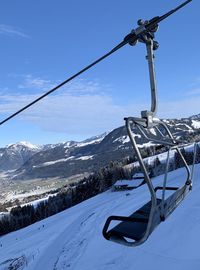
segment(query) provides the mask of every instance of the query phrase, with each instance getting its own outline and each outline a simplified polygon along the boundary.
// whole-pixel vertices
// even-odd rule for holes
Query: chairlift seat
[[[152,207],[152,201],[150,201],[144,205],[128,217],[122,216],[110,216],[107,220],[104,226],[103,231],[104,236],[107,240],[111,240],[118,243],[130,246],[134,246],[135,245],[140,244],[148,229],[148,237],[156,227],[158,225],[168,217],[176,208],[181,202],[187,194],[191,189],[191,185],[188,184],[183,186],[182,188],[174,187],[166,187],[166,190],[176,191],[164,201],[164,213],[163,211],[164,217],[161,213],[162,203],[162,199],[156,198],[157,203],[154,209],[153,216],[150,227],[148,228],[150,214]],[[109,230],[109,226],[112,221],[121,221],[121,222]],[[159,186],[155,188],[155,192],[163,187]],[[130,242],[131,239],[135,242]]]
[[[192,179],[196,153],[196,145],[194,148],[194,153],[192,169],[191,170],[180,149],[181,147],[165,122],[155,117],[157,110],[157,91],[154,66],[154,50],[158,48],[158,44],[154,39],[154,34],[158,29],[158,23],[154,23],[158,18],[158,22],[166,18],[193,0],[187,0],[176,8],[161,17],[156,17],[150,21],[155,27],[148,27],[145,21],[138,20],[138,26],[133,32],[134,37],[138,35],[138,41],[146,44],[147,58],[150,78],[151,94],[151,110],[146,110],[141,112],[141,118],[135,117],[128,117],[124,118],[128,135],[134,151],[134,155],[137,159],[141,171],[144,175],[144,180],[149,190],[151,198],[151,201],[146,204],[136,211],[131,215],[127,217],[123,216],[109,216],[103,228],[103,234],[106,239],[125,245],[132,246],[137,246],[143,244],[156,227],[170,215],[183,200],[192,187]],[[155,188],[148,173],[147,167],[142,157],[136,137],[138,137],[133,127],[136,128],[140,135],[149,142],[167,147],[168,151],[166,162],[163,185]],[[178,187],[171,187],[167,186],[167,178],[169,170],[170,160],[170,149],[175,149],[183,163],[187,174],[185,182]],[[119,221],[117,225],[110,229],[109,226],[112,221]],[[162,199],[158,199],[156,193],[160,189],[162,192]],[[166,191],[172,191],[172,193],[167,199],[165,196]],[[135,45],[136,43],[134,38],[128,43],[131,45]],[[125,40],[131,36],[127,35]]]
[[[135,212],[128,217],[112,216],[108,218],[105,224],[103,231],[104,237],[109,240],[110,239],[122,239],[125,237],[133,240],[138,241],[143,237],[147,229],[148,222],[151,209],[151,201],[147,203]],[[108,231],[107,230],[112,220],[117,220],[122,221],[114,227]],[[161,204],[161,199],[157,199],[157,205]]]

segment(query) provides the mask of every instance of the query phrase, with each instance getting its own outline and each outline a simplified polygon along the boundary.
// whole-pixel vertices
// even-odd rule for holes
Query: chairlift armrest
[[[178,147],[179,149],[182,148],[192,145],[193,143],[186,141],[176,140],[176,145],[173,145],[175,146],[171,148],[172,150]]]

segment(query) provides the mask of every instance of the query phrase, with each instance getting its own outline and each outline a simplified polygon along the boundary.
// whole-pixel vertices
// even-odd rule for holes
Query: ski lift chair
[[[195,157],[196,147],[194,147],[194,154],[193,165],[191,169],[190,168],[181,152],[180,148],[185,145],[180,145],[180,141],[175,140],[170,130],[165,122],[155,117],[157,109],[157,96],[155,76],[154,65],[154,60],[153,50],[158,49],[158,43],[154,39],[154,33],[148,32],[142,35],[141,34],[139,41],[146,44],[147,52],[147,57],[149,70],[151,90],[151,111],[141,111],[141,118],[131,117],[125,118],[126,128],[135,154],[139,162],[146,183],[150,192],[151,200],[144,205],[129,216],[109,216],[103,228],[103,236],[107,239],[128,246],[138,246],[145,242],[149,236],[157,226],[169,216],[183,200],[187,194],[192,188],[192,179]],[[147,171],[132,130],[132,126],[136,127],[147,141],[153,142],[158,144],[167,146],[168,150],[163,185],[161,186],[154,187]],[[180,187],[167,186],[167,179],[170,156],[170,150],[174,149],[178,153],[186,171],[186,178],[183,185]],[[118,224],[111,228],[110,227],[112,221],[118,221]],[[171,191],[172,193],[167,199],[165,195],[166,191]],[[157,193],[160,190],[162,194],[161,198],[158,198]],[[141,20],[137,22],[140,26],[142,24]]]
[[[110,216],[105,223],[103,230],[103,234],[106,239],[128,246],[137,246],[145,242],[149,236],[157,226],[169,216],[184,199],[185,197],[192,188],[192,176],[194,167],[196,152],[196,143],[194,146],[194,155],[192,168],[190,168],[182,154],[180,149],[188,144],[180,145],[180,142],[175,142],[174,138],[166,125],[163,121],[157,119],[154,128],[160,135],[161,131],[158,126],[163,126],[170,136],[168,140],[163,134],[163,140],[159,139],[149,138],[149,131],[147,127],[144,127],[144,121],[141,121],[137,118],[130,117],[125,119],[128,133],[136,155],[140,164],[141,169],[144,174],[145,181],[148,187],[152,199],[128,217],[122,216]],[[159,143],[169,147],[168,149],[167,156],[163,185],[154,187],[148,173],[141,155],[131,128],[133,124],[144,134],[147,140],[148,137],[149,141]],[[175,187],[167,185],[167,180],[170,157],[170,151],[174,149],[177,152],[181,159],[186,170],[186,178],[183,185]],[[113,228],[109,229],[112,221],[119,221],[120,223]],[[161,191],[162,193],[161,199],[157,197],[157,191]],[[166,191],[174,192],[167,198],[166,197]]]

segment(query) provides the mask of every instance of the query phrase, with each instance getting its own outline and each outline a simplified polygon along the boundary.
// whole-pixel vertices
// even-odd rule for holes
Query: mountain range
[[[111,131],[111,132],[96,136],[80,142],[70,141],[62,143],[37,146],[27,142],[21,142],[14,144],[12,144],[0,149],[0,170],[5,171],[12,170],[10,177],[14,180],[24,180],[40,178],[57,177],[69,177],[73,175],[89,172],[90,173],[98,169],[107,165],[112,161],[120,161],[125,158],[133,155],[130,141],[124,126],[122,126]],[[191,142],[196,135],[200,140],[200,114],[182,119],[172,119],[164,120],[168,125],[170,129],[177,139],[186,139]],[[138,130],[134,130],[134,133],[137,138],[139,146],[149,148],[152,144],[147,141],[139,134]]]

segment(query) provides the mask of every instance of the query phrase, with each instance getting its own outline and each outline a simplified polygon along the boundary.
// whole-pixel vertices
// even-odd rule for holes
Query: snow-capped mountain
[[[18,169],[24,164],[34,155],[39,152],[44,151],[50,151],[54,149],[54,148],[59,149],[64,148],[65,152],[71,148],[72,147],[82,147],[88,145],[95,144],[100,141],[105,137],[106,133],[96,136],[94,136],[81,142],[71,141],[55,144],[47,144],[42,146],[36,145],[34,145],[29,142],[23,141],[11,144],[10,144],[5,147],[0,148],[0,170],[13,170]]]
[[[108,216],[113,215],[129,215],[146,203],[149,199],[149,194],[146,184],[132,191],[114,192],[108,191],[94,197],[58,214],[36,223],[19,231],[13,232],[0,238],[0,270],[10,269],[39,270],[61,270],[65,269],[74,270],[120,270],[124,269],[129,270],[136,269],[145,270],[149,269],[160,270],[187,270],[189,269],[196,270],[200,269],[200,255],[199,251],[200,233],[200,212],[198,211],[200,207],[199,195],[200,191],[200,183],[199,179],[200,171],[200,165],[196,165],[195,168],[193,189],[177,209],[169,216],[165,222],[160,224],[150,236],[148,240],[142,245],[134,248],[127,247],[105,240],[102,235],[102,229]],[[169,173],[168,182],[170,186],[177,186],[184,179],[185,175],[183,168]],[[153,180],[153,185],[159,185],[163,183],[163,176],[159,176]]]
[[[32,143],[22,141],[14,144],[10,144],[8,145],[4,148],[0,148],[0,170],[12,170],[17,169],[23,165],[27,160],[35,154],[42,150],[42,147],[31,144]]]
[[[132,148],[125,126],[113,129],[110,133],[91,138],[82,142],[68,142],[49,146],[33,156],[17,171],[15,173],[15,179],[22,179],[20,180],[35,178],[58,177],[67,177],[78,174],[85,173],[90,173],[100,169],[100,168],[108,165],[112,161],[120,161],[128,156],[133,156]],[[188,140],[193,140],[195,136],[200,138],[200,118],[192,119],[188,118],[179,120],[177,119],[165,120],[174,135],[178,138],[182,138]],[[148,142],[139,134],[138,130],[135,130],[135,135],[141,147],[150,147],[152,144]]]
[[[12,179],[27,180],[25,179],[60,177],[67,177],[84,173],[90,173],[100,169],[102,167],[109,165],[111,161],[120,161],[128,156],[133,156],[132,149],[125,126],[114,129],[109,133],[105,133],[101,135],[90,138],[81,142],[70,141],[56,144],[50,144],[38,147],[24,142],[11,145],[0,149],[0,170],[10,170],[17,169],[13,174]],[[179,119],[164,120],[168,125],[173,134],[179,139],[181,138],[190,141],[195,139],[200,141],[200,114],[189,118]],[[152,144],[148,142],[139,134],[138,130],[135,130],[135,135],[140,146],[141,147],[150,147]]]

